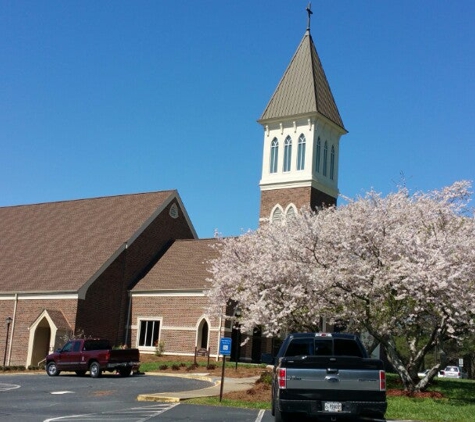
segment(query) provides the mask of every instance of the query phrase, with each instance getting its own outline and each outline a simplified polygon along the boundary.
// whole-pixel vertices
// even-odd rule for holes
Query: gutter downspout
[[[12,350],[12,346],[14,339],[14,331],[16,319],[17,310],[18,298],[18,293],[15,293],[14,309],[13,314],[13,318],[12,322],[11,329],[10,341],[8,347],[8,353],[7,366],[10,366],[11,356]]]
[[[128,304],[127,317],[125,329],[125,345],[129,344],[128,343],[129,326],[130,322],[131,305],[132,295],[130,290],[128,290],[129,301]]]

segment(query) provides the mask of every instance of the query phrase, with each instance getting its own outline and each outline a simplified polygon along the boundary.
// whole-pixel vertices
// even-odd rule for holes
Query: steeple
[[[339,141],[341,136],[347,133],[333,96],[310,32],[310,20],[312,12],[309,4],[307,8],[308,18],[306,32],[268,104],[258,121],[264,128],[264,147],[262,177],[260,182],[261,194],[260,221],[274,220],[295,212],[304,206],[309,206],[313,209],[324,205],[336,204],[338,193],[338,171]]]

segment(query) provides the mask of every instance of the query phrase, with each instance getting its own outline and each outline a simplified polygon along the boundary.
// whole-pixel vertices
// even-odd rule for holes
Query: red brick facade
[[[275,205],[280,205],[285,210],[287,206],[291,204],[295,205],[298,210],[305,206],[309,206],[313,209],[324,206],[332,205],[336,204],[336,198],[322,192],[312,187],[298,187],[294,188],[288,188],[269,190],[265,190],[261,192],[260,219],[269,219],[272,211]]]

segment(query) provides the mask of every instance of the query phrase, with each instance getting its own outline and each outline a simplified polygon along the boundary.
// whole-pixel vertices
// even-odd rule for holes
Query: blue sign
[[[225,356],[230,356],[231,354],[231,349],[232,339],[230,338],[224,337],[220,339],[220,343],[219,354]]]

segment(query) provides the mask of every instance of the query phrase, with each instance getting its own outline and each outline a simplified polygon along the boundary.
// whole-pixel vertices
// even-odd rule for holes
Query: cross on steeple
[[[306,10],[308,14],[308,20],[307,27],[307,31],[310,31],[310,27],[311,15],[314,13],[311,10],[311,2],[309,2],[307,6]]]

